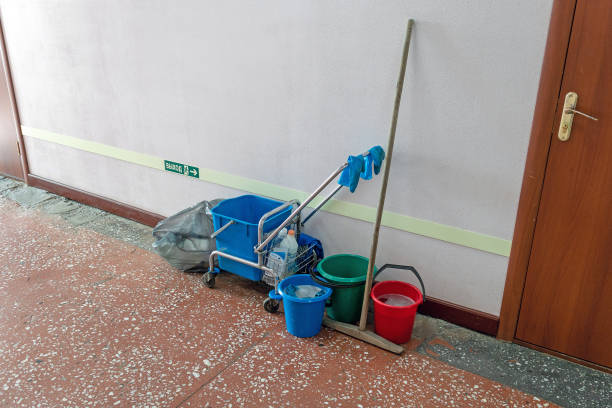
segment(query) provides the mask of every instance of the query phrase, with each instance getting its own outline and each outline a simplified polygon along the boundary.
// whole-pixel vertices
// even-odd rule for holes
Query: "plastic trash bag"
[[[207,270],[210,253],[215,249],[215,242],[210,237],[214,231],[212,217],[210,210],[223,199],[217,199],[212,201],[203,201],[159,222],[153,230],[155,241],[152,246],[156,253],[163,257],[174,267],[185,271]]]
[[[313,285],[294,285],[290,284],[285,289],[285,294],[299,298],[313,298],[321,296],[326,292],[323,289],[317,286]]]

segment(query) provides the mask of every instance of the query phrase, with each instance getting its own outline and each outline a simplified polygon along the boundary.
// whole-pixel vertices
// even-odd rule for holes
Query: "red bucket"
[[[371,291],[371,297],[374,302],[374,318],[375,332],[386,339],[398,344],[402,344],[410,341],[412,333],[414,321],[418,306],[423,303],[423,295],[418,288],[408,283],[400,281],[383,281],[376,284]]]

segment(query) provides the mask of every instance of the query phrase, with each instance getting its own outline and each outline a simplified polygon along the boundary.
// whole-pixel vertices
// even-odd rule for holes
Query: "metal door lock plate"
[[[559,128],[558,135],[559,140],[564,141],[569,140],[571,132],[574,115],[574,110],[577,104],[578,99],[578,95],[574,92],[570,92],[566,94]]]

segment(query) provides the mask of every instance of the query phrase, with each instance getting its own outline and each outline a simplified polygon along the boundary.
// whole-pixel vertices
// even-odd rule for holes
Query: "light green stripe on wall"
[[[384,211],[382,225],[443,241],[452,243],[504,256],[509,256],[511,241],[496,237],[388,211]],[[154,156],[124,149],[31,127],[21,126],[23,135],[128,162],[164,171],[164,159]],[[231,188],[281,200],[297,199],[303,201],[309,193],[240,176],[201,167],[199,178],[205,181]],[[323,207],[325,211],[373,223],[375,217],[376,209],[368,206],[339,200],[332,200]],[[311,203],[312,208],[322,201],[319,197]]]

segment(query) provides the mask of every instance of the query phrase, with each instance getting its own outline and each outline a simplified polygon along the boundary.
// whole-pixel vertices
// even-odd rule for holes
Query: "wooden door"
[[[515,337],[520,340],[558,352],[608,367],[612,367],[612,0],[579,0],[576,7],[559,99],[534,237]],[[579,95],[576,109],[598,118],[596,121],[575,113],[569,141],[560,141],[557,134],[566,94],[572,91]]]
[[[15,124],[10,97],[10,89],[8,85],[6,73],[1,60],[0,62],[0,174],[7,175],[16,178],[23,179],[23,173],[18,142],[18,136]],[[5,50],[1,27],[0,28],[0,50],[3,61],[6,61],[5,56]]]

